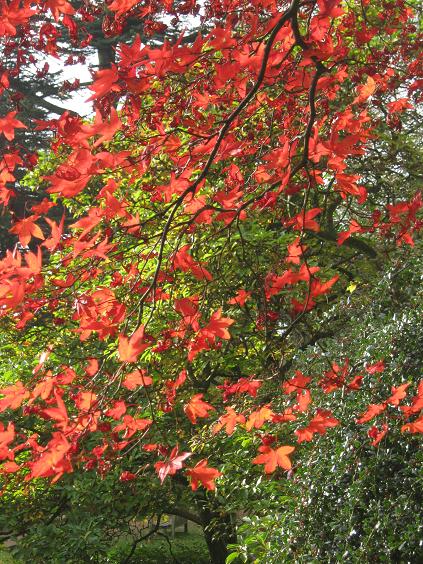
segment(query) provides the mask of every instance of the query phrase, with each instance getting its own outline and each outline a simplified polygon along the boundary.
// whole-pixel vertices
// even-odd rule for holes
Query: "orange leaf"
[[[207,459],[203,459],[193,468],[187,469],[186,473],[191,479],[191,487],[193,491],[197,490],[199,482],[208,490],[215,490],[215,485],[214,480],[223,474],[216,469],[207,466]]]
[[[191,399],[188,404],[185,405],[184,410],[186,415],[191,422],[191,423],[196,424],[198,418],[205,418],[209,416],[208,412],[215,409],[208,403],[202,400],[204,394],[195,394]]]
[[[303,412],[307,411],[309,406],[312,401],[311,392],[307,389],[297,392],[297,403],[293,408],[293,410],[299,412]]]
[[[292,464],[288,456],[290,454],[295,450],[295,447],[289,446],[283,446],[273,450],[270,446],[263,445],[258,449],[262,454],[258,455],[252,462],[255,464],[264,464],[264,471],[268,474],[273,473],[278,466],[288,471],[292,468]]]
[[[217,434],[224,426],[227,434],[230,435],[234,433],[235,427],[237,423],[245,423],[245,417],[241,414],[237,414],[232,407],[226,407],[226,414],[221,416],[218,421],[215,425],[213,429],[213,434]]]
[[[4,447],[7,447],[15,438],[15,428],[13,423],[9,422],[6,430],[4,430],[4,426],[0,421],[0,449]]]
[[[248,420],[246,424],[246,431],[250,431],[253,427],[257,429],[261,428],[265,422],[271,420],[274,414],[274,412],[270,408],[268,404],[255,411],[251,413]]]
[[[5,463],[0,467],[0,473],[13,473],[19,470],[20,466],[13,461],[9,461]]]
[[[87,375],[92,377],[93,376],[98,372],[99,368],[99,364],[97,359],[95,358],[88,358],[88,364],[86,368],[85,367],[85,371]]]
[[[85,392],[81,391],[75,396],[74,400],[76,406],[79,410],[89,412],[97,403],[97,395],[94,393],[89,391]]]
[[[126,405],[124,401],[120,400],[113,402],[113,407],[112,407],[105,412],[106,415],[116,420],[119,420],[126,412]]]

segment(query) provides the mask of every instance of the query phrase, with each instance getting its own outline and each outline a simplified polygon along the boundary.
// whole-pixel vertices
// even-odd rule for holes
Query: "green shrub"
[[[203,538],[199,535],[191,536],[177,537],[168,541],[164,538],[155,538],[139,544],[136,549],[131,559],[131,564],[139,563],[146,564],[173,564],[177,562],[181,564],[209,564],[210,562],[207,546]],[[119,564],[124,561],[126,557],[131,551],[131,544],[126,541],[117,544],[109,554],[108,561],[112,564]]]
[[[0,548],[0,563],[3,564],[14,564],[17,562],[13,557],[13,556],[9,554],[7,550],[4,550]]]

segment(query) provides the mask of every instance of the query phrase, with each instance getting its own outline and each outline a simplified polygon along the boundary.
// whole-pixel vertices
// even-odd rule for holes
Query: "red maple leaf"
[[[318,278],[314,278],[311,282],[310,289],[310,295],[313,297],[327,293],[330,289],[337,281],[340,276],[336,275],[329,280],[325,282],[321,282]]]
[[[423,379],[418,383],[417,393],[412,399],[411,405],[400,406],[401,411],[407,416],[418,412],[423,409]]]
[[[246,301],[251,297],[251,292],[247,292],[247,291],[243,289],[239,289],[235,297],[229,299],[227,303],[231,305],[238,305],[242,308],[244,306]]]
[[[131,372],[126,375],[122,383],[123,386],[130,390],[134,390],[140,386],[150,386],[153,382],[152,377],[148,376],[146,371],[138,369]]]
[[[29,270],[31,274],[38,274],[41,272],[42,264],[42,255],[40,247],[37,248],[37,254],[33,253],[30,251],[26,252],[25,256],[25,260],[27,264]]]
[[[116,109],[112,106],[110,114],[110,121],[103,121],[102,119],[101,112],[97,109],[94,124],[90,127],[88,129],[90,136],[95,135],[99,135],[99,137],[92,146],[97,147],[104,142],[112,140],[115,133],[122,127],[122,123],[119,118]]]
[[[376,363],[371,365],[367,365],[366,367],[366,371],[370,374],[373,374],[383,372],[385,368],[384,364],[384,360],[381,360]]]
[[[112,11],[116,12],[116,17],[118,17],[122,15],[130,10],[136,5],[141,2],[139,1],[141,0],[113,0],[113,2],[108,5],[108,9]]]
[[[237,394],[246,393],[252,397],[256,397],[258,391],[262,384],[262,381],[255,379],[252,376],[248,378],[242,377],[234,383],[229,383],[225,380],[224,384],[216,387],[223,390],[223,400],[226,401],[230,395]]]
[[[296,230],[301,230],[299,231],[308,230],[318,232],[320,228],[319,224],[313,219],[322,212],[322,208],[315,208],[298,214],[291,219],[284,223],[287,226],[292,226]]]
[[[222,317],[222,310],[220,309],[213,313],[208,324],[201,330],[201,335],[214,342],[217,336],[222,339],[229,340],[231,336],[227,328],[231,326],[234,322],[234,320],[230,318],[226,318]]]
[[[128,362],[132,363],[137,361],[139,355],[145,350],[149,347],[149,343],[145,341],[145,329],[142,324],[132,335],[129,339],[123,335],[119,335],[119,343],[118,348],[120,360],[123,362]]]
[[[213,434],[217,434],[224,426],[227,434],[232,435],[238,423],[245,423],[245,419],[244,415],[236,413],[232,407],[226,407],[226,414],[221,416],[218,421],[213,428]]]
[[[9,461],[5,463],[0,467],[0,473],[14,473],[18,471],[21,467],[13,461]]]
[[[208,460],[204,459],[197,463],[195,467],[186,470],[186,474],[191,478],[191,487],[193,491],[197,490],[199,483],[200,483],[208,490],[215,490],[215,485],[214,480],[223,474],[216,469],[207,466]]]
[[[295,392],[303,390],[310,382],[312,378],[304,376],[302,372],[298,370],[295,371],[296,376],[287,381],[282,384],[282,388],[285,394],[289,394]]]
[[[357,423],[361,424],[369,421],[381,413],[386,409],[386,404],[384,403],[382,404],[370,404],[365,412],[357,419]]]
[[[288,253],[285,259],[285,263],[300,264],[300,258],[308,247],[300,242],[300,237],[297,237],[294,241],[287,246]]]
[[[75,196],[81,192],[86,186],[91,178],[91,174],[78,174],[76,178],[70,179],[62,177],[55,175],[46,176],[45,179],[49,181],[51,185],[47,190],[48,193],[57,193],[62,197],[71,198]]]
[[[377,446],[388,432],[388,425],[383,423],[381,431],[376,426],[372,426],[369,430],[368,432],[368,436],[373,439],[372,443],[372,446]]]
[[[191,452],[184,452],[179,455],[178,447],[174,447],[170,454],[168,460],[156,462],[154,466],[162,484],[164,480],[169,474],[171,476],[177,474],[175,473],[183,467],[183,463],[187,458],[191,456]]]
[[[57,407],[46,408],[40,411],[40,414],[44,416],[57,422],[56,425],[58,428],[64,431],[68,424],[69,419],[66,407],[64,402],[58,390],[55,388],[54,393]]]
[[[152,420],[149,419],[135,418],[130,415],[124,415],[122,424],[115,426],[113,430],[116,432],[121,431],[125,429],[124,438],[129,438],[133,436],[136,432],[144,430],[152,424]]]
[[[67,440],[63,433],[59,432],[55,432],[47,447],[46,451],[43,453],[37,461],[28,463],[32,473],[26,479],[40,477],[53,477],[53,482],[58,480],[64,473],[72,471],[72,468],[67,456],[72,446]]]
[[[97,207],[89,208],[88,214],[80,219],[74,223],[70,225],[71,228],[76,229],[83,229],[79,236],[80,239],[84,238],[89,232],[93,229],[102,221],[104,213],[102,209]]]
[[[402,426],[401,429],[402,433],[407,431],[414,434],[417,433],[423,433],[423,414],[422,416],[410,423],[408,423]]]
[[[401,401],[405,398],[407,394],[406,390],[410,385],[410,383],[406,383],[401,385],[396,388],[393,385],[391,391],[392,391],[392,395],[387,399],[385,403],[388,404],[395,406],[398,406]]]
[[[8,447],[9,444],[14,441],[15,437],[15,428],[13,423],[9,422],[6,430],[4,429],[4,425],[0,421],[0,451],[6,447]],[[0,459],[3,458],[0,454]]]
[[[59,224],[47,217],[44,218],[49,225],[51,230],[51,234],[49,238],[44,241],[42,245],[50,251],[54,251],[58,247],[61,242],[62,237],[63,233],[64,223],[64,215]]]
[[[342,245],[353,233],[362,232],[363,232],[363,228],[360,226],[356,220],[352,219],[350,223],[350,226],[348,231],[344,231],[339,233],[337,240],[337,245]]]
[[[7,140],[12,141],[14,138],[14,130],[18,128],[28,128],[23,123],[15,118],[17,111],[13,111],[8,113],[4,118],[0,118],[0,132],[3,133]]]
[[[71,15],[75,14],[75,11],[71,4],[65,0],[46,0],[46,8],[50,9],[51,12],[56,22],[60,19],[60,14],[64,14]]]
[[[364,376],[360,374],[359,374],[355,376],[354,376],[352,380],[348,383],[346,385],[349,391],[350,390],[359,390],[361,387]]]
[[[127,481],[131,481],[136,479],[137,478],[136,474],[132,473],[128,471],[124,471],[120,474],[119,479],[119,480],[124,482]]]
[[[88,360],[88,364],[85,369],[86,374],[89,376],[93,376],[98,372],[99,368],[99,364],[97,359],[95,358],[89,358]]]
[[[120,87],[116,84],[119,79],[118,72],[116,65],[113,63],[110,69],[104,69],[97,71],[95,77],[95,81],[89,86],[90,90],[94,91],[94,94],[89,97],[86,101],[90,101],[101,97],[110,92],[116,92],[120,90]]]
[[[270,405],[265,405],[257,410],[251,413],[246,424],[246,430],[250,431],[253,427],[257,429],[261,428],[265,422],[271,420],[275,413],[270,409]]]
[[[402,112],[406,110],[406,109],[410,109],[414,107],[413,106],[409,101],[407,98],[401,98],[395,101],[394,101],[387,104],[387,109],[389,113],[393,113]]]
[[[365,84],[357,87],[358,96],[354,99],[353,104],[357,104],[365,102],[376,90],[376,83],[374,79],[369,75]]]
[[[330,393],[342,387],[345,383],[345,379],[348,373],[349,369],[349,361],[347,358],[343,366],[340,366],[335,362],[332,363],[332,370],[326,371],[324,373],[324,377],[319,381],[319,385],[323,388],[324,393]]]
[[[312,401],[311,393],[309,389],[305,389],[297,392],[297,404],[293,406],[293,411],[299,412],[301,413],[307,411]]]
[[[297,420],[297,416],[293,413],[293,407],[292,409],[291,407],[286,409],[283,413],[279,414],[274,414],[271,419],[273,423],[280,423],[293,421]]]
[[[2,3],[0,25],[0,35],[15,36],[17,32],[16,26],[26,24],[26,23],[30,17],[37,13],[38,10],[34,10],[29,8],[30,1],[24,3],[20,0],[13,0],[9,3]]]
[[[252,462],[255,464],[264,464],[264,471],[268,474],[273,473],[278,466],[288,471],[293,467],[288,455],[295,451],[295,447],[289,446],[282,446],[276,449],[274,449],[266,445],[261,445],[258,450],[263,454],[258,455]]]
[[[327,410],[318,409],[316,414],[310,422],[308,426],[304,428],[296,430],[295,433],[298,437],[297,439],[299,443],[306,441],[312,441],[314,433],[318,433],[321,435],[325,434],[328,428],[336,427],[340,421],[333,417],[331,411]]]
[[[200,280],[205,279],[211,281],[213,278],[210,272],[204,268],[202,264],[194,260],[188,252],[190,245],[185,245],[176,252],[173,257],[173,268],[178,269],[184,272],[191,272],[196,278]]]
[[[191,327],[195,331],[199,331],[199,322],[200,314],[198,310],[198,296],[193,296],[186,298],[176,299],[174,303],[174,307],[177,312],[183,317],[183,320],[187,327]]]
[[[25,399],[29,398],[29,393],[20,380],[17,383],[12,385],[5,388],[0,389],[0,395],[4,396],[0,401],[0,412],[4,412],[7,408],[16,409],[20,406]]]
[[[92,408],[96,406],[98,402],[98,399],[96,394],[90,391],[80,391],[74,398],[75,406],[81,411],[88,412],[92,410]]]
[[[33,215],[26,218],[17,221],[9,231],[17,235],[21,244],[26,247],[30,241],[32,237],[35,237],[42,240],[45,238],[41,229],[35,222],[39,219],[39,216]]]
[[[67,275],[65,280],[60,279],[56,279],[56,278],[51,280],[52,284],[53,284],[58,287],[63,288],[67,288],[72,286],[76,281],[76,280],[75,276],[71,273],[67,274]]]
[[[110,408],[104,413],[108,416],[116,420],[119,420],[126,412],[126,405],[124,401],[122,400],[118,400],[113,403],[113,407]]]
[[[42,215],[47,213],[50,209],[55,207],[58,205],[53,202],[49,202],[51,201],[46,199],[48,198],[43,198],[43,199],[39,204],[35,204],[31,207],[31,211],[38,215]]]
[[[205,418],[209,416],[209,411],[214,410],[214,407],[208,403],[202,400],[204,394],[195,394],[190,400],[184,407],[184,411],[191,423],[196,424],[198,418]]]

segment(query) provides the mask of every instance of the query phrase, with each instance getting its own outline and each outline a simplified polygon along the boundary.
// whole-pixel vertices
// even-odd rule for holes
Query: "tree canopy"
[[[10,59],[0,78],[3,91],[14,87],[13,77],[35,69],[45,54],[67,58],[87,47],[105,51],[89,87],[95,115],[87,120],[68,110],[58,117],[21,114],[21,103],[0,117],[1,153],[0,200],[12,219],[0,264],[0,312],[3,373],[0,394],[0,469],[3,499],[14,508],[43,506],[38,540],[25,545],[25,524],[38,527],[33,512],[23,510],[8,532],[22,541],[29,562],[43,555],[42,530],[67,513],[59,561],[100,560],[100,542],[80,548],[74,509],[90,500],[90,488],[99,487],[106,499],[123,500],[114,513],[102,502],[97,525],[102,531],[119,530],[121,516],[180,514],[202,525],[213,563],[255,558],[267,562],[376,558],[383,534],[392,536],[384,550],[393,559],[419,559],[422,550],[411,525],[401,545],[401,522],[411,523],[417,494],[394,511],[395,499],[421,484],[419,438],[423,430],[423,381],[419,380],[422,322],[417,314],[420,296],[421,152],[419,134],[422,70],[419,64],[419,5],[413,2],[312,0],[271,0],[184,2],[129,1],[89,2],[1,0],[0,37]],[[44,133],[43,150],[16,142],[19,130]],[[15,183],[30,196],[19,214],[14,213]],[[201,23],[175,37],[173,30],[189,16]],[[381,467],[386,478],[384,491],[374,485]],[[339,506],[338,526],[323,522]],[[103,40],[90,29],[103,21]],[[391,478],[394,471],[405,478],[401,487]]]

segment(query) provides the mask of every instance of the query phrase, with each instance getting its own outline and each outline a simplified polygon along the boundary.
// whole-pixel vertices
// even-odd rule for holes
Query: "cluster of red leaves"
[[[97,112],[91,124],[66,111],[59,119],[38,122],[37,128],[54,132],[53,153],[67,159],[44,178],[52,199],[35,204],[25,217],[17,218],[10,230],[25,250],[9,251],[0,262],[0,316],[9,318],[19,330],[45,312],[53,318],[52,328],[64,325],[70,334],[79,336],[81,347],[89,339],[108,344],[112,352],[88,360],[88,366],[62,366],[56,375],[44,368],[50,349],[34,369],[34,381],[25,385],[20,381],[1,390],[0,411],[23,409],[23,413],[47,421],[53,430],[45,445],[37,434],[16,432],[14,421],[0,427],[1,473],[24,471],[25,479],[45,477],[57,480],[77,464],[103,472],[128,448],[156,438],[157,423],[151,412],[152,401],[160,415],[186,413],[186,425],[195,425],[217,412],[213,435],[224,429],[229,437],[238,427],[263,439],[253,464],[263,464],[265,473],[291,469],[294,446],[274,446],[261,435],[264,428],[293,429],[299,443],[311,441],[341,423],[330,411],[318,407],[306,425],[302,426],[313,402],[312,383],[325,393],[360,391],[364,376],[336,363],[317,381],[298,372],[281,386],[286,408],[278,414],[271,403],[258,400],[263,381],[252,376],[222,383],[222,404],[211,405],[185,369],[174,380],[142,364],[144,354],[161,355],[177,350],[188,367],[199,355],[218,350],[237,332],[235,317],[225,317],[223,307],[207,308],[207,286],[220,284],[207,259],[196,257],[195,234],[216,226],[210,236],[267,212],[293,239],[264,278],[265,313],[256,314],[257,332],[279,320],[272,304],[287,301],[293,325],[314,309],[342,284],[338,274],[323,272],[308,260],[309,237],[319,237],[325,209],[312,204],[311,192],[323,189],[336,198],[365,211],[365,224],[351,216],[348,230],[338,232],[337,244],[348,246],[353,235],[377,233],[400,244],[413,245],[413,235],[421,225],[417,214],[422,205],[421,195],[377,209],[370,207],[361,177],[348,171],[348,159],[365,154],[367,142],[376,134],[377,121],[367,109],[372,100],[401,85],[401,97],[386,104],[389,115],[397,120],[410,108],[418,84],[413,56],[398,38],[397,54],[407,71],[405,79],[389,67],[389,53],[366,51],[365,64],[346,65],[350,52],[363,46],[363,37],[385,36],[395,29],[405,43],[414,15],[404,2],[384,12],[363,31],[361,2],[357,13],[335,2],[233,1],[229,10],[219,2],[206,2],[205,18],[217,23],[193,41],[145,45],[138,36],[131,45],[119,44],[116,63],[97,72],[89,89]],[[22,71],[27,30],[33,29],[37,50],[59,57],[60,24],[75,34],[75,18],[90,21],[89,3],[78,11],[64,0],[33,1],[1,0],[0,36],[9,50],[18,49],[13,76]],[[145,31],[156,32],[166,27],[160,19],[164,12],[175,17],[199,12],[197,3],[113,0],[106,28],[109,35],[120,29],[129,17],[142,18]],[[397,407],[405,419],[402,432],[423,432],[421,412],[423,385],[409,405],[401,405],[410,383],[395,386],[386,401],[368,406],[356,423],[363,424]],[[13,145],[16,130],[27,128],[14,111],[0,117],[0,133],[9,144],[0,161],[0,202],[7,206],[14,194],[10,187],[24,159]],[[162,459],[151,464],[162,482],[182,469],[191,453],[176,446],[145,442],[142,449]],[[68,228],[47,216],[58,198],[82,202],[85,195],[93,205]],[[212,490],[220,473],[203,459],[185,471],[194,490],[200,485]],[[254,301],[254,289],[233,287],[226,305],[246,312]],[[170,302],[169,317],[152,330],[144,306],[154,315],[156,306]],[[255,118],[265,107],[281,127],[277,139]],[[140,218],[139,201],[133,200],[132,185],[140,186],[149,214]],[[368,433],[376,447],[389,429],[385,421],[380,430],[373,426]],[[42,265],[43,252],[55,255],[59,268],[53,273]],[[178,282],[186,280],[205,293],[179,293]],[[356,90],[340,105],[338,95],[349,80]],[[91,450],[85,450],[83,438],[90,433],[102,438]],[[301,194],[304,206],[284,206],[280,200]],[[141,388],[147,397],[145,403],[134,403],[131,396]],[[14,456],[25,449],[31,460],[18,464]],[[1,71],[1,89],[10,88],[9,73]],[[169,232],[180,227],[175,245],[170,249]],[[367,366],[368,375],[383,371],[383,365]],[[130,141],[124,151],[114,141],[120,137]],[[227,401],[243,402],[253,407],[223,406]],[[216,186],[209,179],[211,169],[220,176]],[[170,162],[167,177],[155,171]],[[136,473],[124,471],[121,480],[135,479]],[[246,134],[242,126],[250,122],[256,124]],[[146,135],[139,130],[140,120],[145,125]],[[105,390],[95,382],[102,376]],[[113,371],[106,361],[113,355]],[[324,111],[315,110],[319,99]]]

